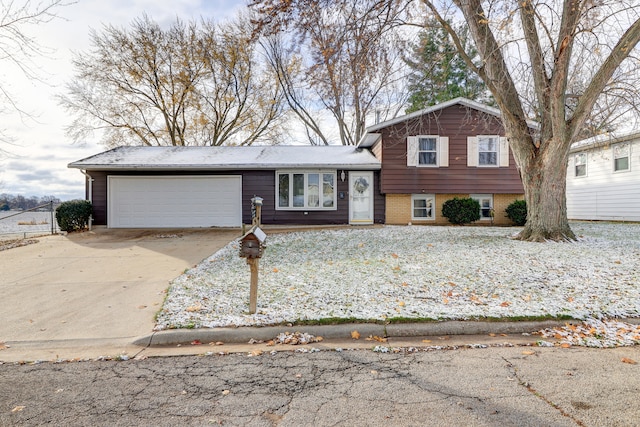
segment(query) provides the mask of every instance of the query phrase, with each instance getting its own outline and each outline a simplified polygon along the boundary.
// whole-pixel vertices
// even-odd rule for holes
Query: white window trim
[[[478,201],[480,204],[480,221],[490,221],[492,220],[491,216],[487,217],[483,217],[482,214],[482,199],[489,199],[490,203],[490,209],[492,210],[494,209],[494,205],[493,194],[471,194],[469,197],[473,199]]]
[[[573,157],[573,177],[577,179],[584,178],[588,177],[588,155],[585,151],[580,153],[576,153]],[[586,156],[585,157],[585,161],[584,165],[585,167],[585,171],[584,175],[579,175],[578,176],[576,167],[577,167],[576,161],[579,155],[580,156],[582,155]]]
[[[627,142],[623,142],[623,143],[616,144],[611,147],[612,153],[612,167],[613,173],[626,173],[631,171],[631,146],[632,145]],[[627,165],[628,165],[627,169],[616,170],[615,167],[616,162],[615,162],[617,158],[615,156],[615,147],[618,145],[627,145],[627,153],[626,158],[628,159],[627,161]],[[619,158],[623,158],[625,157],[621,157]]]
[[[436,217],[436,203],[435,205],[436,200],[434,194],[412,194],[411,199],[411,215],[412,221],[435,221]],[[414,217],[414,200],[426,200],[428,199],[433,199],[432,212],[432,217]]]
[[[506,137],[502,137],[498,135],[478,135],[476,136],[471,136],[467,137],[467,166],[470,167],[490,168],[503,167],[509,167],[510,162],[508,141]],[[494,137],[498,138],[497,157],[497,165],[480,165],[479,160],[478,139],[481,137]]]
[[[408,137],[407,138],[407,166],[411,167],[428,168],[449,167],[449,139],[450,138],[436,135],[417,135]],[[436,165],[427,165],[419,164],[419,138],[436,138]]]
[[[287,211],[332,211],[337,210],[337,195],[338,191],[337,187],[338,183],[336,170],[314,170],[307,169],[303,170],[276,170],[275,175],[276,186],[275,197],[275,206],[276,210]],[[333,177],[334,188],[333,195],[333,207],[324,207],[322,201],[322,191],[319,187],[319,206],[315,207],[308,206],[308,174],[331,174]],[[279,203],[279,194],[280,184],[279,175],[288,173],[289,177],[289,201],[292,205],[293,189],[293,174],[304,174],[304,206],[300,207],[289,206],[285,207],[281,207]],[[322,176],[320,176],[320,187],[322,184]]]

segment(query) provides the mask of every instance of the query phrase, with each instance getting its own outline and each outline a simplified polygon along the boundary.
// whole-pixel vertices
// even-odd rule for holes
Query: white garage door
[[[112,228],[158,228],[181,227],[235,227],[241,225],[241,176],[161,176],[155,177],[123,176],[108,176],[108,226]]]

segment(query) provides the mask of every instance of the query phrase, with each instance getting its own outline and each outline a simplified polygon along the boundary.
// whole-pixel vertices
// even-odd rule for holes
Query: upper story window
[[[587,153],[577,153],[574,158],[574,177],[581,177],[586,176],[587,172]]]
[[[277,178],[276,182],[277,186],[276,192],[277,196],[277,202],[276,206],[278,210],[336,210],[336,171],[276,171]]]
[[[448,167],[448,159],[449,155],[448,142],[448,137],[443,137],[435,135],[421,135],[417,136],[412,136],[407,138],[407,166],[424,167]]]
[[[630,147],[628,143],[621,143],[613,146],[614,168],[614,172],[625,171],[630,170],[629,157],[630,159]]]
[[[507,138],[496,135],[480,135],[467,137],[467,166],[474,167],[509,167],[509,148]]]
[[[437,166],[437,137],[418,137],[418,165],[426,165]]]
[[[498,137],[496,136],[478,136],[478,166],[498,166],[498,149],[499,151]]]

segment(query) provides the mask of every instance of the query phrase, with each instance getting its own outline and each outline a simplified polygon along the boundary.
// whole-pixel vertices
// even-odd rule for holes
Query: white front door
[[[374,222],[373,213],[373,172],[369,171],[364,172],[350,171],[349,176],[350,218],[350,224],[371,224]]]

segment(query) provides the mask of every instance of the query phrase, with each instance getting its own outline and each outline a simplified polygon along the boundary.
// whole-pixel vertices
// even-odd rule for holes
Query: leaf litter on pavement
[[[164,306],[158,315],[156,329],[262,326],[333,319],[383,322],[393,320],[458,320],[490,318],[568,318],[598,321],[609,318],[632,318],[640,316],[640,224],[578,222],[571,225],[579,240],[573,243],[534,243],[517,241],[510,238],[520,229],[497,227],[392,226],[299,232],[268,235],[267,246],[259,268],[258,305],[256,314],[248,314],[250,270],[244,259],[238,257],[239,241],[234,241],[173,281],[170,286]],[[585,346],[592,341],[581,339]]]

